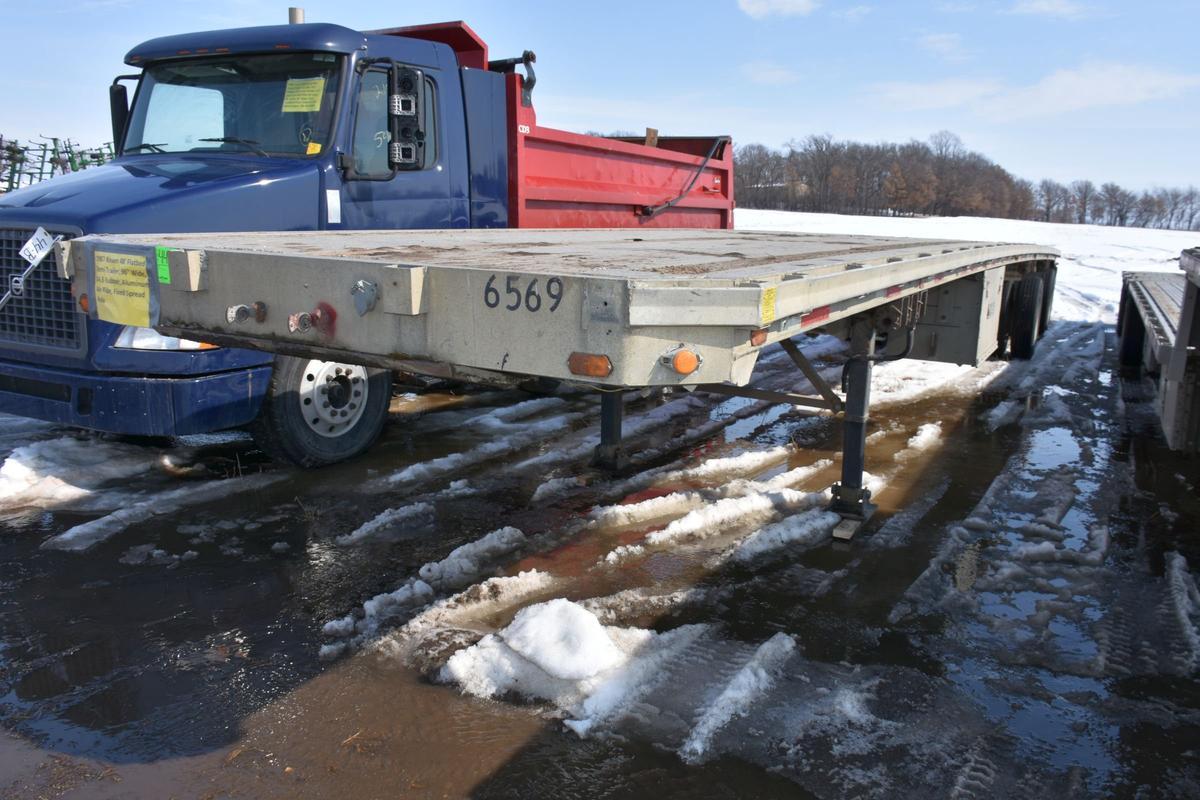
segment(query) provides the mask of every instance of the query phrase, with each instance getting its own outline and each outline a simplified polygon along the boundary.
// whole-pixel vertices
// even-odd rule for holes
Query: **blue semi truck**
[[[26,266],[18,250],[37,228],[68,238],[85,234],[405,228],[454,228],[653,225],[731,226],[731,147],[724,138],[663,140],[655,146],[551,131],[539,156],[518,171],[516,161],[537,129],[530,98],[533,55],[488,62],[486,45],[462,22],[362,32],[329,23],[269,26],[168,36],[143,42],[124,59],[141,73],[117,77],[110,91],[114,138],[120,154],[112,163],[0,196],[0,291],[17,285]],[[356,455],[375,441],[387,416],[393,376],[386,370],[214,346],[89,319],[50,256],[0,311],[0,412],[128,435],[171,436],[248,426],[267,453],[303,466],[318,466]],[[590,187],[572,183],[568,174],[542,182],[553,194],[540,202],[526,191],[537,165],[570,173],[578,164],[597,179]],[[684,184],[690,188],[709,162],[726,164],[725,179],[676,196],[669,207],[649,208],[638,203],[671,199]],[[597,203],[571,203],[573,194],[594,193]],[[123,82],[137,83],[131,103]]]

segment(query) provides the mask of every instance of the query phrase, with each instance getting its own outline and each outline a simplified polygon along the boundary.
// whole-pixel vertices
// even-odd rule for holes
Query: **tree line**
[[[983,216],[1056,222],[1189,230],[1200,230],[1200,192],[1194,187],[1130,191],[1112,182],[1099,185],[1084,179],[1065,185],[1049,179],[1036,183],[1016,177],[980,153],[968,150],[957,136],[944,130],[924,141],[872,144],[836,140],[828,135],[815,135],[789,142],[782,150],[755,144],[742,145],[735,150],[735,194],[739,207],[869,215]]]

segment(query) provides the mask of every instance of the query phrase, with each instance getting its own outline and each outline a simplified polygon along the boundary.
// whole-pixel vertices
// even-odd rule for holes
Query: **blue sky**
[[[463,18],[488,41],[494,58],[516,55],[528,47],[538,53],[537,107],[541,124],[579,130],[658,129],[664,134],[731,133],[739,143],[756,141],[773,146],[816,132],[867,141],[906,140],[947,128],[1022,178],[1114,180],[1133,187],[1200,184],[1200,51],[1194,38],[1200,27],[1200,0],[928,0],[710,0],[699,2],[598,3],[442,0],[433,4],[295,0],[305,6],[309,21],[334,22],[361,29]],[[4,136],[67,135],[86,144],[109,140],[106,86],[114,75],[128,71],[121,58],[136,42],[167,33],[285,22],[287,2],[92,0],[58,3],[0,0],[8,34],[0,59],[0,84],[6,97],[0,128]]]

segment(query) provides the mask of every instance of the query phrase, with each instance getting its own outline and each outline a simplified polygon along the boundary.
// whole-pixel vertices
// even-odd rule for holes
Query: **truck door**
[[[389,111],[390,67],[379,64],[368,69],[359,78],[351,124],[349,151],[351,167],[345,171],[341,195],[341,221],[344,227],[360,229],[417,228],[447,228],[454,216],[465,216],[461,210],[455,215],[448,166],[445,162],[445,133],[440,125],[438,86],[428,74],[422,72],[425,140],[419,163],[408,169],[396,170],[388,158],[391,141]]]

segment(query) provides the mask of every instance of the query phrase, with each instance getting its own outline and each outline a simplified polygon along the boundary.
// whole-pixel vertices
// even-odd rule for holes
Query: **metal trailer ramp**
[[[871,512],[861,476],[872,361],[909,355],[922,297],[933,290],[997,269],[1009,282],[1026,274],[1052,271],[1057,252],[1033,245],[715,230],[432,230],[86,236],[62,244],[60,268],[88,313],[111,322],[155,328],[166,334],[313,358],[340,360],[480,382],[502,383],[541,377],[586,383],[598,387],[704,387],[846,412],[846,452],[843,480],[834,506],[846,516],[864,518]],[[747,386],[762,347],[822,328],[852,341],[844,401],[816,380],[820,398],[766,393]],[[609,467],[621,464],[619,394],[605,393],[599,459]],[[877,335],[906,328],[911,332],[904,350],[875,355]],[[796,348],[788,348],[796,365],[811,378],[815,373]],[[1000,303],[1000,282],[976,281],[997,291],[991,305]],[[972,349],[986,358],[994,346]]]

